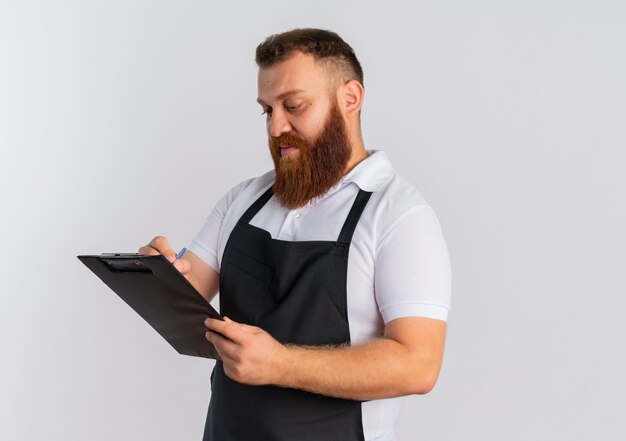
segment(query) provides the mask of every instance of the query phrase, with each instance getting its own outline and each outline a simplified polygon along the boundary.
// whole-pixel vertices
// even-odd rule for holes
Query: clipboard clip
[[[153,272],[141,259],[131,259],[135,256],[143,256],[140,254],[103,254],[100,259],[111,272],[136,273],[145,273],[152,274]],[[119,257],[123,257],[123,259],[119,259]]]

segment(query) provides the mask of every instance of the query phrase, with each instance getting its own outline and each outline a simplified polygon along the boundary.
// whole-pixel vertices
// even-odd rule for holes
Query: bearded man
[[[207,339],[214,344],[220,356],[211,377],[211,398],[204,433],[204,441],[289,440],[305,441],[396,440],[394,428],[399,412],[399,396],[431,392],[437,380],[443,356],[447,316],[450,304],[450,262],[442,232],[432,208],[413,186],[396,174],[382,150],[366,150],[361,134],[360,115],[364,94],[362,69],[351,47],[335,33],[317,29],[298,29],[268,37],[255,51],[258,67],[258,101],[266,116],[270,150],[275,170],[236,185],[218,202],[184,256],[178,260],[166,238],[160,235],[139,250],[140,254],[164,254],[209,302],[220,291],[220,311],[225,321],[206,319]]]

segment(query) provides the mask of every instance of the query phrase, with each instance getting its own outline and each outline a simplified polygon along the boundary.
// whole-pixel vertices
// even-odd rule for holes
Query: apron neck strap
[[[352,237],[363,211],[373,192],[368,192],[360,189],[340,233],[339,237],[337,241],[341,244],[348,245],[351,243]]]
[[[242,216],[239,221],[239,223],[244,224],[248,224],[252,219],[260,210],[271,198],[273,194],[273,186],[270,186],[246,211]]]
[[[363,211],[373,192],[367,192],[360,189],[343,226],[338,239],[337,242],[344,245],[348,245],[351,243],[352,237]],[[270,186],[246,211],[242,216],[238,222],[242,224],[248,224],[252,219],[271,198],[273,194],[273,186]]]

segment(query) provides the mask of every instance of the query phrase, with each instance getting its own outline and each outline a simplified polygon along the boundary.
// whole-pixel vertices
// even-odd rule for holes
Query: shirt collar
[[[386,154],[382,151],[378,150],[366,150],[369,156],[358,164],[339,181],[337,188],[349,183],[354,182],[361,189],[365,191],[372,192],[376,191],[386,182],[390,179],[394,172]]]

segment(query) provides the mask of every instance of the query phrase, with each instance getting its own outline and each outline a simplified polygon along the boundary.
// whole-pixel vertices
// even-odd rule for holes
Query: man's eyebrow
[[[306,91],[303,89],[295,89],[283,93],[276,98],[279,101],[283,100],[293,95],[304,92]],[[257,98],[257,103],[261,104],[265,104],[265,102],[259,98]]]

